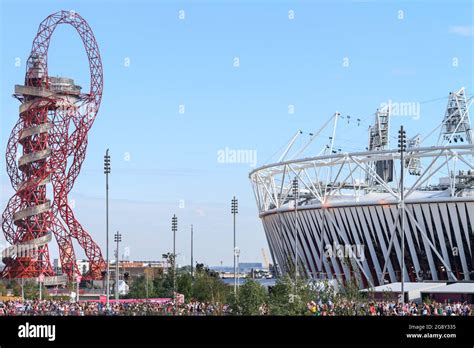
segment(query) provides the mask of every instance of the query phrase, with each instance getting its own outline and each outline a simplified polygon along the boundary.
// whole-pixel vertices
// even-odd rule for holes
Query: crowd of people
[[[164,303],[143,302],[141,303],[124,303],[112,304],[110,310],[106,313],[113,315],[129,315],[133,316],[140,315],[217,315],[223,315],[230,314],[230,305],[224,304],[203,302],[192,300],[187,303],[178,303],[171,301]]]
[[[404,303],[391,301],[369,302],[355,302],[346,300],[335,303],[330,300],[324,302],[320,301],[311,301],[307,306],[309,313],[316,316],[354,315],[367,316],[467,316],[474,315],[471,304],[459,302],[449,303],[451,302],[440,303],[435,301],[427,303],[418,303],[412,302]]]
[[[0,302],[0,316],[19,316],[23,315],[32,316],[44,315],[59,316],[78,316],[119,315],[134,316],[147,315],[179,315],[183,316],[224,315],[232,314],[231,306],[227,304],[210,303],[193,300],[186,303],[179,303],[172,300],[164,302],[153,302],[149,301],[135,302],[111,302],[109,307],[98,301],[81,301],[77,302],[57,300],[9,300]],[[471,304],[458,302],[450,303],[442,303],[434,302],[418,304],[414,302],[404,303],[387,301],[373,302],[359,302],[343,300],[336,303],[330,300],[325,302],[318,300],[307,303],[307,315],[322,316],[352,315],[363,316],[469,316],[474,315]],[[262,304],[259,309],[259,315],[271,315],[271,312],[266,304]]]
[[[176,303],[172,300],[162,303],[148,301],[138,302],[122,302],[116,303],[112,300],[108,308],[105,304],[98,301],[81,301],[77,302],[53,300],[27,300],[23,301],[19,300],[9,300],[7,301],[0,301],[0,316],[16,316],[23,315],[36,316],[40,315],[63,316],[120,315],[134,316],[145,315],[222,315],[229,314],[230,310],[229,305],[223,304],[214,304],[203,302],[193,300],[187,303]]]

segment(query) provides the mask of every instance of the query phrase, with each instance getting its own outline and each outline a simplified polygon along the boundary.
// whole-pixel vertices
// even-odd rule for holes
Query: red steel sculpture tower
[[[11,197],[3,214],[2,227],[6,240],[12,245],[2,252],[2,259],[6,266],[2,274],[5,278],[30,278],[55,275],[49,259],[48,243],[54,235],[59,247],[62,272],[72,279],[79,274],[72,242],[75,239],[84,251],[91,267],[83,279],[101,279],[105,264],[99,247],[76,219],[68,201],[68,194],[71,190],[78,175],[85,157],[87,145],[87,135],[96,117],[101,101],[103,85],[103,73],[99,49],[91,29],[85,20],[78,14],[72,11],[60,11],[47,17],[40,25],[27,62],[24,85],[15,85],[15,96],[21,103],[19,109],[20,116],[11,133],[7,146],[6,157],[7,169],[15,194]],[[48,76],[48,49],[53,32],[59,24],[69,24],[76,29],[81,38],[89,60],[90,78],[90,89],[88,93],[81,93],[81,88],[70,78]]]

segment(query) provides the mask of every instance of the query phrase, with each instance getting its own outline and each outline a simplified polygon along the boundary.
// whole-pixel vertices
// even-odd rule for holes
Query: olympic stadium
[[[364,151],[344,152],[336,148],[337,126],[343,116],[337,112],[300,148],[295,150],[296,139],[303,133],[299,130],[285,148],[277,162],[256,168],[249,175],[273,261],[278,272],[286,274],[296,273],[303,278],[337,280],[344,283],[353,279],[363,288],[402,281],[410,282],[425,281],[474,281],[473,259],[474,237],[474,148],[469,112],[473,98],[467,98],[462,88],[449,94],[445,115],[439,118],[439,123],[427,136],[417,134],[407,139],[405,129],[398,130],[398,146],[391,146],[390,139],[397,138],[397,130],[391,133],[392,106],[387,105],[376,110],[373,124],[368,128],[368,144]],[[332,136],[316,156],[307,152],[309,145],[332,125]],[[433,136],[439,140],[434,144],[427,144],[426,140]]]

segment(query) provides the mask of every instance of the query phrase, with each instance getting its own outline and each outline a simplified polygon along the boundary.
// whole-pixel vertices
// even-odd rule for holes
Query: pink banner
[[[151,298],[149,299],[121,299],[117,300],[113,299],[110,299],[109,302],[113,304],[114,303],[145,303],[145,302],[161,304],[165,304],[171,301],[173,299],[169,298]],[[107,303],[106,302],[106,297],[105,295],[101,295],[99,300],[81,300],[78,302],[99,302],[103,304]]]

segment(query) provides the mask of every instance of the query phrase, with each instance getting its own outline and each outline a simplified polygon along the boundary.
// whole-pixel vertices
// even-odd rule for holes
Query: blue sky
[[[250,163],[219,163],[218,151],[225,149],[257,151],[257,166],[277,159],[276,153],[297,130],[314,131],[337,110],[353,119],[361,118],[361,124],[341,122],[335,146],[348,150],[366,147],[366,129],[376,108],[386,100],[421,103],[421,118],[401,117],[393,119],[393,127],[404,124],[409,131],[425,133],[443,118],[447,93],[464,85],[468,94],[473,95],[473,5],[471,1],[275,1],[106,1],[0,1],[1,70],[0,119],[0,149],[5,149],[8,136],[18,116],[18,102],[11,97],[14,85],[23,83],[26,60],[39,24],[47,15],[62,9],[75,11],[86,19],[94,32],[101,51],[105,79],[103,104],[89,136],[88,155],[72,193],[78,218],[100,244],[104,245],[104,180],[102,160],[105,149],[109,147],[112,155],[111,196],[111,231],[121,230],[125,247],[129,246],[132,259],[156,259],[172,247],[170,224],[173,213],[179,217],[178,248],[181,263],[189,262],[189,224],[195,225],[195,259],[212,265],[232,263],[232,221],[229,202],[234,194],[239,198],[238,239],[242,261],[263,261],[260,250],[267,247],[248,178]],[[87,91],[89,82],[87,60],[79,38],[72,28],[60,25],[54,34],[49,53],[49,75],[70,76]],[[0,161],[2,210],[12,193],[3,156]],[[294,105],[294,114],[289,114],[289,105]],[[16,58],[21,58],[20,67],[15,66]],[[184,11],[185,20],[179,18],[180,10]],[[294,11],[294,19],[289,19],[289,11]],[[184,105],[184,114],[179,113],[180,105]],[[237,57],[241,66],[234,66]]]

